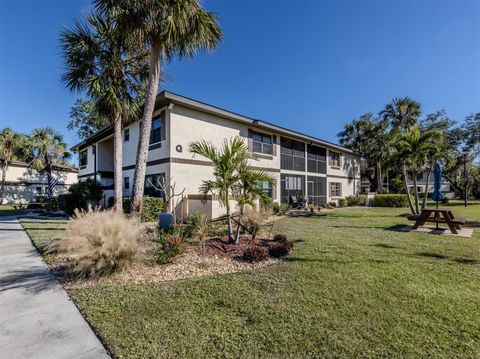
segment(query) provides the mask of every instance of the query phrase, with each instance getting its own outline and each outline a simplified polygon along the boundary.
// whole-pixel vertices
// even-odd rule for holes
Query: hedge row
[[[405,194],[376,194],[374,198],[374,206],[377,207],[406,207],[408,203],[407,198]]]

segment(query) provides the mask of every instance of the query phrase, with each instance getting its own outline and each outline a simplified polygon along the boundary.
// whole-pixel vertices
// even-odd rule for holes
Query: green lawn
[[[116,358],[305,358],[344,357],[407,357],[480,358],[480,228],[475,229],[473,238],[458,238],[417,233],[401,233],[394,230],[408,222],[400,215],[405,209],[372,208],[336,210],[323,217],[284,218],[275,225],[275,232],[285,233],[295,244],[294,254],[289,260],[255,271],[165,283],[121,286],[113,285],[71,290],[72,298]],[[471,225],[480,227],[480,202],[466,208],[449,203],[455,215],[466,217]],[[44,229],[37,226],[28,232],[38,241]]]
[[[0,216],[14,216],[23,214],[27,212],[27,210],[25,209],[16,209],[11,205],[0,205]]]

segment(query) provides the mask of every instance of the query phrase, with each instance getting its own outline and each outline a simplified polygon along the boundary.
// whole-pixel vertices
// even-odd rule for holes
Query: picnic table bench
[[[450,209],[446,208],[424,208],[419,215],[411,215],[407,216],[408,220],[416,221],[412,229],[417,229],[418,227],[423,226],[426,222],[441,223],[446,223],[453,234],[458,234],[458,230],[462,228],[459,226],[465,224],[465,219],[454,216]]]

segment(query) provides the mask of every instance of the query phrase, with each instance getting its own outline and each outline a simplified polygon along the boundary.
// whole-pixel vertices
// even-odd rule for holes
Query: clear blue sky
[[[191,60],[168,65],[168,78],[162,88],[240,113],[333,141],[345,123],[368,111],[378,111],[394,97],[409,96],[421,102],[426,113],[444,108],[453,119],[461,120],[468,114],[480,111],[480,1],[476,0],[309,0],[298,1],[276,0],[206,0],[205,7],[219,14],[225,38],[219,49],[211,55],[202,54]],[[24,132],[40,126],[51,126],[64,133],[70,146],[78,140],[67,128],[68,113],[77,95],[68,92],[59,81],[63,65],[57,38],[61,29],[90,8],[90,0],[0,0],[0,127],[9,126]]]

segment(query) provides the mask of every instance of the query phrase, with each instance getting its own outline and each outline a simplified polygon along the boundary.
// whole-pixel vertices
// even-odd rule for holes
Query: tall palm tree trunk
[[[377,193],[383,193],[383,178],[381,164],[380,162],[377,162]]]
[[[235,244],[239,244],[240,242],[240,238],[241,224],[244,211],[244,205],[241,205],[240,208],[240,213],[237,224],[237,231],[236,231],[234,240]]]
[[[50,165],[48,165],[46,166],[47,180],[47,195],[49,202],[52,198],[53,196],[53,189],[50,184],[52,180],[52,170]]]
[[[4,193],[6,181],[6,177],[7,163],[3,163],[2,165],[1,163],[1,171],[2,175],[0,187],[0,204],[3,204]]]
[[[123,204],[122,181],[122,162],[123,154],[122,131],[122,123],[121,118],[117,113],[114,116],[114,183],[115,201],[114,210],[118,213],[123,213]]]
[[[407,172],[405,164],[403,167],[403,172],[405,189],[407,197],[407,201],[412,214],[417,214],[417,213],[414,208],[412,202],[409,189],[408,187],[407,176]]]
[[[414,195],[416,214],[419,214],[419,201],[417,183],[417,175],[416,171],[412,171],[413,175],[414,194]]]
[[[426,181],[426,185],[424,193],[424,196],[422,202],[422,207],[420,208],[424,209],[426,208],[428,193],[429,184],[429,180],[431,173],[433,170],[433,163],[432,165],[429,169],[427,173]]]
[[[148,155],[148,150],[151,127],[152,120],[159,83],[160,77],[160,58],[161,42],[158,40],[153,43],[151,52],[149,65],[150,67],[149,77],[142,121],[140,124],[140,136],[137,150],[133,189],[132,208],[132,212],[137,213],[141,210],[144,189],[144,185],[146,169],[146,163]]]
[[[235,241],[232,234],[232,230],[231,211],[230,206],[228,203],[228,198],[227,201],[227,215],[228,219],[227,220],[227,224],[228,238],[229,242],[234,243]]]

